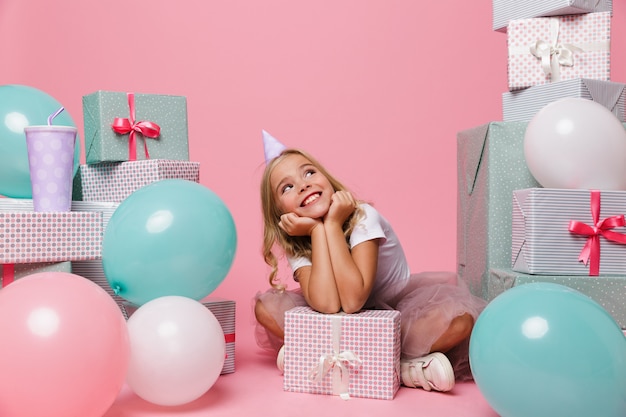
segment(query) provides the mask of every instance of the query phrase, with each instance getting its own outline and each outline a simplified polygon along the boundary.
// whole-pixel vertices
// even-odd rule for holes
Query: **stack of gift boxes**
[[[535,114],[548,104],[563,98],[574,97],[592,100],[606,107],[623,123],[625,116],[625,84],[610,82],[610,32],[612,3],[608,0],[591,1],[567,0],[529,0],[522,2],[493,0],[493,29],[507,37],[508,55],[508,91],[503,94],[503,121],[490,123],[459,132],[457,138],[458,186],[458,209],[457,252],[458,272],[474,294],[490,300],[513,286],[534,282],[553,282],[573,288],[589,296],[605,308],[622,328],[626,328],[626,246],[598,236],[601,256],[595,262],[581,262],[579,258],[590,237],[568,231],[570,220],[593,226],[598,223],[591,212],[601,204],[601,219],[626,214],[626,192],[542,188],[531,174],[526,163],[523,146],[526,127]],[[626,228],[616,227],[611,231],[624,234]]]
[[[186,97],[180,96],[100,91],[83,97],[85,164],[80,166],[74,181],[74,189],[71,212],[49,213],[33,212],[32,200],[0,199],[0,276],[3,286],[30,273],[49,271],[66,271],[85,277],[104,288],[119,305],[126,318],[137,308],[129,305],[111,289],[104,273],[101,256],[102,240],[108,222],[118,206],[134,191],[153,182],[166,179],[181,179],[199,182],[199,162],[189,162],[187,110]],[[227,355],[222,373],[235,372],[235,301],[210,297],[201,301],[215,315],[225,334]]]

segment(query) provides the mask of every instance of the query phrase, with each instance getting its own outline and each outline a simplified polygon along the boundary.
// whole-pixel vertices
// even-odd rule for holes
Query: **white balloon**
[[[626,131],[618,118],[610,111],[602,105],[590,100],[581,98],[564,98],[551,103],[542,108],[529,122],[524,139],[524,153],[529,171],[544,188],[615,190],[626,190]]]
[[[153,404],[170,406],[186,404],[202,396],[214,385],[220,375],[225,359],[225,342],[223,330],[212,312],[199,302],[190,298],[178,296],[166,296],[151,300],[137,309],[127,321],[131,348],[127,382],[130,388],[140,397]]]

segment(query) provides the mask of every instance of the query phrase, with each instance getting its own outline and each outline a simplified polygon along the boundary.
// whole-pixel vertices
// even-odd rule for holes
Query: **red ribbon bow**
[[[134,93],[127,93],[130,112],[130,118],[115,118],[112,127],[115,132],[119,134],[129,134],[129,161],[136,161],[136,143],[135,134],[139,133],[144,136],[144,149],[146,159],[150,159],[147,144],[145,138],[151,138],[156,139],[160,133],[160,126],[154,122],[144,121],[135,122],[135,108]]]
[[[600,235],[611,241],[622,244],[626,244],[626,235],[609,230],[618,227],[626,226],[625,215],[618,215],[599,220],[600,208],[600,191],[592,190],[590,198],[590,203],[593,223],[594,225],[590,226],[582,222],[572,220],[569,224],[569,231],[573,233],[589,236],[583,248],[580,253],[579,261],[587,265],[589,262],[589,272],[590,276],[599,276],[600,252]]]

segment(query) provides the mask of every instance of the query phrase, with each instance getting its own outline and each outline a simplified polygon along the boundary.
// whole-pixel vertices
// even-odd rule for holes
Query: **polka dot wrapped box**
[[[96,201],[121,202],[138,189],[156,181],[167,179],[183,179],[199,183],[199,176],[200,164],[196,162],[173,160],[150,159],[149,160],[120,162],[80,165],[80,172],[83,201]]]
[[[63,272],[72,273],[71,262],[67,261],[65,262],[53,262],[43,263],[21,264],[0,264],[0,288],[3,288],[15,281],[29,275],[37,273],[48,272]]]
[[[392,400],[400,386],[400,312],[392,310],[366,310],[353,314],[324,314],[316,312],[308,307],[295,307],[285,313],[284,387],[285,391],[339,396],[344,399],[351,397],[357,397]]]
[[[182,96],[132,93],[104,91],[98,91],[83,97],[83,107],[85,154],[87,164],[106,162],[128,161],[150,159],[188,160],[188,126],[186,97]]]
[[[97,259],[101,257],[101,252],[103,232],[102,212],[45,212],[23,211],[4,211],[9,202],[2,202],[4,207],[0,207],[0,264],[34,263]]]
[[[457,259],[457,273],[468,285],[473,294],[484,298],[487,294],[488,268],[499,267],[510,267],[511,257],[512,211],[512,194],[514,190],[539,186],[527,167],[524,155],[523,145],[527,122],[494,122],[462,131],[457,134]]]
[[[513,20],[509,22],[507,33],[508,55],[508,86],[510,91],[570,79],[583,78],[610,81],[610,46],[611,12],[594,13]]]
[[[489,300],[493,299],[505,291],[516,286],[532,283],[540,282],[560,284],[581,292],[595,301],[603,307],[613,318],[622,329],[626,329],[626,275],[605,275],[598,277],[566,275],[532,275],[513,271],[509,268],[495,268],[490,270],[489,279]]]

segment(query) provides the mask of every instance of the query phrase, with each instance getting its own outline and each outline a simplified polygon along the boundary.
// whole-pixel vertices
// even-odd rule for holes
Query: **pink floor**
[[[161,417],[252,416],[266,416],[270,417],[295,416],[337,417],[342,416],[415,416],[426,417],[433,416],[494,417],[498,416],[487,403],[474,383],[458,383],[450,393],[427,392],[419,389],[400,388],[394,400],[381,400],[354,398],[344,401],[337,397],[284,392],[282,386],[282,377],[274,364],[274,359],[257,349],[253,338],[251,325],[238,323],[236,347],[236,369],[235,373],[220,376],[217,382],[204,396],[193,402],[182,406],[172,407],[157,406],[149,403],[136,396],[128,387],[124,387],[115,402],[104,417]]]

